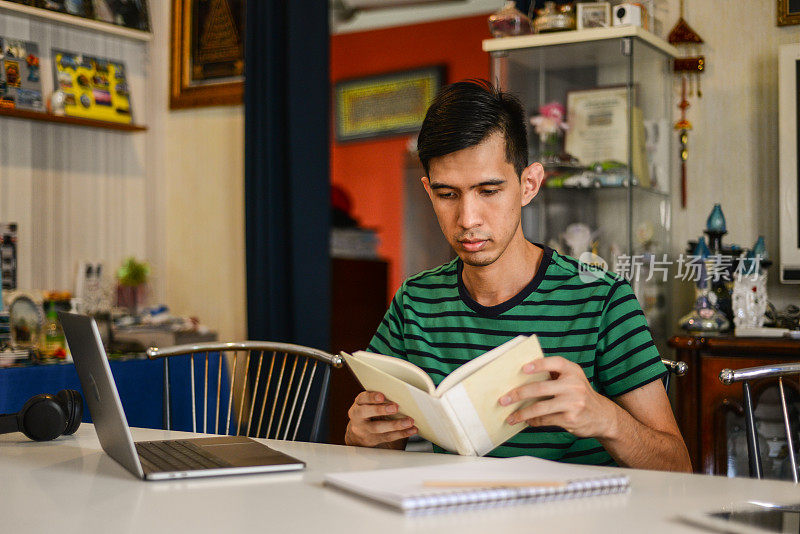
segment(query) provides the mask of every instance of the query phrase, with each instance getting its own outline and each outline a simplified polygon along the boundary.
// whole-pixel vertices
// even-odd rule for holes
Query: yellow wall
[[[245,260],[244,235],[244,162],[243,110],[241,106],[203,108],[170,112],[166,124],[166,215],[165,219],[166,263],[166,300],[175,314],[197,316],[205,324],[218,331],[220,340],[246,340]]]

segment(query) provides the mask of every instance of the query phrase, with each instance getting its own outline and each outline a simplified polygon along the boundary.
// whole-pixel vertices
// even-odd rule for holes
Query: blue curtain
[[[329,343],[330,287],[329,248],[330,203],[329,198],[329,37],[327,0],[292,2],[272,0],[246,0],[245,73],[245,178],[248,335],[250,339],[292,342],[327,350]]]

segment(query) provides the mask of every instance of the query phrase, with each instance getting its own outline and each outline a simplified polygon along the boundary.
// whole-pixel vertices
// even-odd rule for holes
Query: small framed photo
[[[593,3],[577,3],[577,30],[592,28],[605,28],[611,26],[611,11],[609,2],[597,2]]]
[[[800,24],[800,0],[777,0],[777,24],[780,26]]]

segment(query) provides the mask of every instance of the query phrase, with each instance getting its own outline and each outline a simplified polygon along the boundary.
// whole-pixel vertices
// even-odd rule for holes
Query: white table
[[[38,444],[19,434],[0,435],[0,531],[12,534],[35,532],[82,533],[108,532],[136,534],[228,532],[323,533],[368,532],[375,534],[402,532],[447,534],[531,532],[644,532],[648,534],[702,531],[675,520],[679,513],[714,509],[754,500],[787,504],[800,502],[800,487],[787,482],[749,480],[625,469],[631,480],[631,492],[626,494],[408,518],[388,508],[353,497],[320,484],[326,472],[472,461],[465,457],[268,440],[269,445],[305,461],[309,466],[303,473],[269,474],[175,481],[147,482],[136,479],[104,453],[100,447],[92,424],[82,424],[76,435]],[[186,437],[186,433],[133,428],[134,440]]]

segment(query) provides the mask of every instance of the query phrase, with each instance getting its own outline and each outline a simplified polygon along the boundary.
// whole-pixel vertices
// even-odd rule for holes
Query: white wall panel
[[[153,234],[146,231],[148,179],[147,134],[37,122],[0,116],[0,222],[18,222],[19,284],[21,288],[52,289],[73,289],[76,264],[83,259],[102,260],[112,270],[128,255],[146,258],[148,239],[153,240]],[[148,87],[145,83],[148,57],[147,43],[40,20],[30,20],[23,16],[1,14],[0,19],[0,36],[38,42],[41,61],[41,74],[45,96],[53,89],[53,70],[51,49],[55,48],[121,61],[125,64],[132,95],[134,123],[148,124]]]

